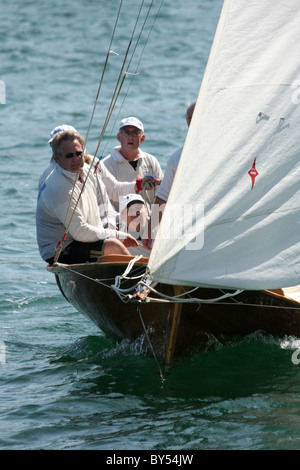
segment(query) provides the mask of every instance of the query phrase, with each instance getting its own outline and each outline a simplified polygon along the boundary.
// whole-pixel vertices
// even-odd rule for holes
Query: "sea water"
[[[113,343],[89,320],[75,310],[61,295],[51,274],[47,272],[38,252],[35,233],[35,213],[38,178],[50,160],[49,133],[58,124],[71,124],[86,136],[120,3],[115,0],[58,0],[34,2],[29,0],[2,0],[0,20],[1,49],[0,85],[1,218],[0,259],[0,450],[111,450],[111,456],[130,450],[171,451],[288,449],[300,449],[300,366],[291,356],[300,347],[297,338],[277,339],[258,332],[246,338],[236,338],[224,346],[214,343],[208,350],[195,353],[166,371],[162,382],[155,360],[141,353],[138,344]],[[164,170],[168,158],[183,142],[187,129],[185,118],[186,107],[197,98],[222,4],[221,0],[168,0],[155,2],[145,26],[141,27],[149,2],[145,2],[138,26],[134,29],[142,1],[124,0],[115,34],[88,141],[87,149],[91,155],[95,152],[131,36],[142,32],[132,63],[104,137],[100,144],[98,156],[107,155],[116,144],[117,123],[125,116],[136,115],[144,122],[146,138],[142,149],[157,156]]]

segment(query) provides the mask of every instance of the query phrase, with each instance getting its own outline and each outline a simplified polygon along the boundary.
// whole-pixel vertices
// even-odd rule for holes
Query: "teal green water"
[[[138,344],[113,344],[89,321],[65,301],[38,254],[35,237],[35,209],[38,177],[51,159],[47,140],[51,129],[59,124],[72,124],[84,135],[88,126],[119,3],[115,1],[92,0],[39,2],[2,0],[0,17],[1,59],[0,79],[6,84],[6,104],[0,104],[1,191],[0,288],[0,345],[5,347],[5,362],[0,363],[0,449],[145,450],[300,449],[300,366],[292,363],[292,353],[300,345],[296,338],[281,340],[260,333],[197,353],[168,370],[162,384],[154,359],[140,353]],[[114,120],[129,115],[137,115],[145,123],[146,137],[143,148],[157,156],[164,169],[168,156],[181,145],[186,132],[185,109],[197,96],[221,6],[221,0],[165,0],[143,53],[139,68],[124,102],[126,84],[108,129],[100,154],[108,154],[116,142]],[[94,152],[139,7],[140,1],[126,0],[121,14],[112,49],[120,55],[112,54],[102,88],[88,147],[90,153]],[[141,43],[143,47],[160,2],[155,2]]]

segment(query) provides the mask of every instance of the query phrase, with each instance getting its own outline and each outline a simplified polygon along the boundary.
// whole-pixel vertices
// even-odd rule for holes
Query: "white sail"
[[[225,0],[207,67],[173,186],[149,261],[150,279],[170,284],[208,286],[250,289],[272,289],[299,284],[300,278],[300,156],[300,77],[299,47],[300,43],[300,0],[264,0],[252,2],[248,0]],[[194,218],[185,217],[196,230],[194,242],[189,236],[176,234],[180,220],[180,207],[185,208],[193,204]]]

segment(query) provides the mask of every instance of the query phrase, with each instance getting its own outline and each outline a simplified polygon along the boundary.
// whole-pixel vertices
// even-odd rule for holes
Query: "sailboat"
[[[167,363],[198,348],[206,347],[212,337],[220,339],[248,334],[258,330],[281,337],[288,335],[300,336],[300,107],[296,88],[300,73],[296,47],[300,42],[300,13],[298,0],[281,3],[270,0],[251,2],[244,0],[225,0],[194,112],[172,188],[149,259],[143,259],[112,256],[100,258],[97,263],[67,266],[58,263],[47,269],[54,273],[59,287],[67,300],[96,323],[103,332],[118,339],[141,339],[144,349]]]

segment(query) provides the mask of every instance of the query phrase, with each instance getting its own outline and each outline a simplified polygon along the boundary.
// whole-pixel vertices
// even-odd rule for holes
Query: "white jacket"
[[[107,191],[109,198],[114,201],[118,201],[123,196],[131,193],[135,193],[135,189],[136,179],[133,181],[132,179],[126,180],[121,180],[125,183],[120,183],[106,168],[98,158],[95,158],[94,167],[98,164],[96,172],[97,176],[102,179]],[[38,189],[39,189],[45,180],[54,169],[58,165],[52,156],[49,166],[44,170],[39,180]],[[90,171],[94,172],[94,169]]]
[[[167,201],[169,196],[170,191],[173,183],[176,172],[180,159],[182,151],[182,147],[176,151],[174,153],[169,159],[165,170],[164,178],[161,185],[159,187],[157,191],[156,196],[160,198],[165,201]]]
[[[90,171],[83,191],[80,198],[79,197],[83,184],[78,182],[74,185],[76,174],[67,171],[55,164],[54,170],[49,175],[40,187],[37,204],[36,221],[37,240],[41,256],[45,261],[55,255],[55,249],[67,230],[67,235],[64,245],[64,249],[74,240],[85,242],[93,242],[110,237],[119,238],[126,235],[113,229],[104,229],[99,213],[99,208],[100,194],[97,189],[97,182],[94,174]],[[84,179],[86,178],[89,168],[85,163],[82,170],[82,175]]]
[[[137,161],[137,166],[136,171],[132,166],[122,155],[119,151],[117,146],[115,147],[112,153],[101,161],[102,165],[106,167],[109,172],[120,182],[131,181],[136,181],[137,178],[142,178],[145,176],[150,175],[163,180],[163,173],[157,158],[150,154],[140,151]],[[154,203],[156,191],[156,189],[146,191],[142,191],[141,193],[148,206]],[[118,210],[119,197],[117,198],[110,196],[114,206]]]
[[[40,188],[45,180],[54,169],[57,164],[53,156],[50,161],[50,163],[48,167],[46,168],[42,174],[39,179],[38,186],[39,191],[40,189]]]

